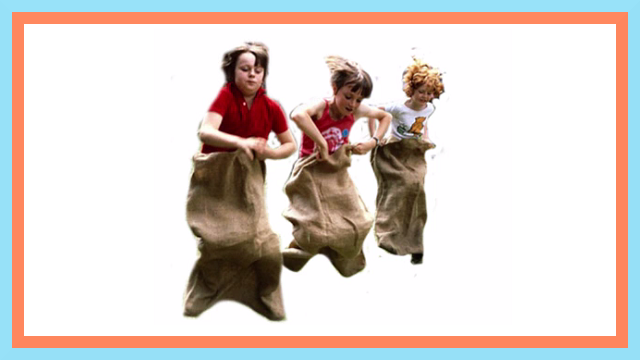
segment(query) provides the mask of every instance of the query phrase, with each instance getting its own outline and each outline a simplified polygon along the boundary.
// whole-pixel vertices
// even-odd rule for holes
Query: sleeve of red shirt
[[[280,134],[288,130],[288,127],[283,110],[277,102],[271,100],[270,104],[271,108],[272,124],[272,129],[276,134]]]
[[[209,112],[215,112],[219,114],[224,117],[227,110],[231,101],[233,100],[233,95],[225,85],[220,91],[215,99],[209,108]]]

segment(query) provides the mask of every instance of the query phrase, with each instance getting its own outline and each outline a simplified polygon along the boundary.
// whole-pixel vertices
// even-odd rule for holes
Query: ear
[[[336,84],[334,83],[332,83],[332,88],[334,97],[337,93],[337,89],[338,91]]]

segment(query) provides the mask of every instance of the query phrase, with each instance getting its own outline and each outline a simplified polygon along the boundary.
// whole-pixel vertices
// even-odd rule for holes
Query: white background
[[[615,25],[25,25],[25,335],[615,335]],[[425,232],[425,264],[412,266],[408,257],[393,256],[377,248],[371,232],[364,245],[368,268],[350,279],[342,278],[325,257],[317,256],[298,274],[283,269],[282,282],[287,321],[270,322],[239,303],[221,302],[196,319],[182,317],[183,290],[198,253],[184,216],[193,154],[199,149],[196,128],[224,81],[220,66],[221,54],[247,40],[265,41],[272,52],[267,94],[281,102],[287,113],[300,103],[330,94],[329,73],[322,58],[333,53],[359,62],[375,79],[371,106],[402,99],[401,72],[415,53],[445,72],[446,91],[428,125],[437,149],[427,153],[428,171],[426,182],[429,217]],[[267,163],[267,201],[271,224],[285,246],[291,239],[291,225],[280,215],[289,204],[282,188],[294,161],[296,157]],[[354,158],[351,174],[371,212],[375,210],[376,182],[366,156]],[[355,124],[352,141],[366,138],[365,122]],[[298,142],[301,133],[290,123]]]

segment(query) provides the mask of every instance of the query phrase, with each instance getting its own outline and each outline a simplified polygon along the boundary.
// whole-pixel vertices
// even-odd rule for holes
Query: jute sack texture
[[[245,304],[260,314],[272,320],[280,320],[285,318],[280,285],[282,262],[279,244],[279,237],[270,229],[264,200],[265,163],[256,159],[252,160],[243,152],[238,150],[234,152],[220,152],[208,154],[196,154],[193,159],[194,167],[187,202],[187,221],[193,233],[197,238],[200,255],[189,278],[186,294],[184,315],[197,316],[221,300],[233,300]]]
[[[423,253],[423,233],[427,218],[425,189],[424,184],[426,169],[425,151],[436,146],[432,143],[415,139],[404,139],[377,147],[371,154],[371,162],[378,184],[374,233],[378,246],[393,254],[402,255]]]
[[[347,146],[342,146],[325,161],[321,162],[316,159],[315,154],[299,159],[294,166],[291,176],[285,187],[285,191],[290,201],[290,205],[283,215],[293,224],[294,247],[283,251],[284,265],[294,271],[300,270],[309,259],[319,253],[328,256],[335,268],[345,277],[349,277],[364,269],[366,262],[362,249],[362,245],[373,223],[373,216],[367,210],[347,170],[351,163],[350,153]]]

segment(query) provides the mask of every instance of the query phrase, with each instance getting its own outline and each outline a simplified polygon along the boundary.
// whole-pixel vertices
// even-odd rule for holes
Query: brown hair
[[[331,83],[336,86],[336,91],[345,86],[352,86],[352,91],[356,92],[360,90],[363,97],[367,98],[371,95],[373,84],[369,74],[360,67],[357,63],[338,56],[328,56],[325,60],[331,72]]]
[[[407,68],[403,74],[403,81],[404,85],[403,89],[406,95],[410,97],[414,94],[415,89],[419,88],[424,85],[427,84],[428,91],[434,93],[434,98],[438,98],[444,91],[444,85],[442,79],[442,73],[440,73],[438,69],[432,67],[418,59],[414,58],[414,62],[410,65]]]
[[[262,86],[265,87],[268,68],[269,55],[267,46],[259,42],[246,42],[245,44],[237,47],[229,51],[223,55],[222,65],[222,69],[225,75],[226,82],[235,82],[235,69],[239,56],[247,52],[252,53],[256,58],[256,62],[253,66],[261,66],[264,70],[263,82]]]

